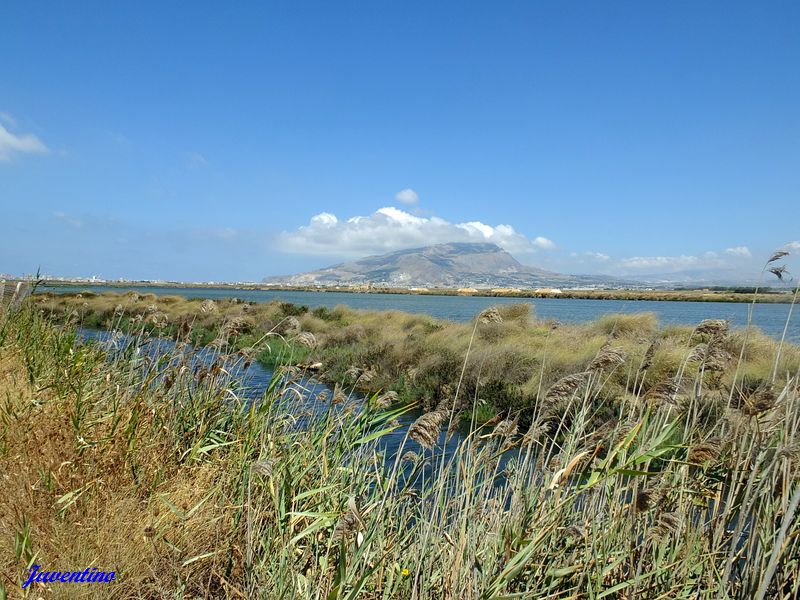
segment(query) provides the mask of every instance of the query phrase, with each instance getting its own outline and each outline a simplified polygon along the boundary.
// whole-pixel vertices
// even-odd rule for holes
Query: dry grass
[[[6,401],[0,412],[4,424],[0,447],[3,493],[0,497],[0,531],[25,533],[26,544],[6,534],[0,540],[6,584],[17,581],[10,559],[16,555],[24,561],[33,556],[38,564],[80,568],[113,564],[117,571],[132,574],[113,588],[116,597],[161,597],[161,590],[175,588],[180,577],[188,577],[187,593],[199,594],[217,584],[210,579],[193,583],[192,570],[182,566],[190,552],[216,551],[220,538],[231,533],[233,512],[223,501],[219,484],[228,465],[222,460],[187,466],[177,455],[165,416],[159,416],[150,400],[118,387],[141,373],[137,367],[121,374],[112,372],[102,353],[90,347],[72,348],[73,335],[62,330],[42,328],[40,323],[27,331],[16,331],[17,344],[6,345],[0,358],[0,389]],[[106,590],[64,585],[53,592],[55,597],[108,597]],[[49,345],[50,356],[35,356],[36,348],[19,351],[29,342],[21,337],[38,334],[50,335],[38,342]],[[155,537],[171,541],[169,550],[154,543]],[[222,572],[225,560],[210,559]],[[142,564],[159,568],[142,569]]]

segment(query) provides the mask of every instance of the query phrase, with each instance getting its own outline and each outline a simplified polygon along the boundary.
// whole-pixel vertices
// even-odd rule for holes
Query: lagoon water
[[[214,288],[84,286],[41,286],[39,290],[59,293],[78,292],[90,289],[96,292],[108,291],[123,292],[132,290],[141,294],[178,295],[190,298],[205,298],[220,299],[233,297],[255,302],[284,301],[311,307],[322,306],[331,308],[341,304],[357,309],[374,310],[395,310],[427,314],[437,318],[458,321],[468,321],[484,308],[494,304],[533,303],[535,314],[541,318],[550,318],[565,322],[581,322],[593,320],[606,314],[654,312],[662,325],[694,325],[707,318],[728,319],[735,328],[747,325],[749,303],[604,300],[543,298],[538,299],[456,296],[444,296],[310,291],[242,290]],[[791,304],[757,304],[753,311],[752,323],[767,334],[779,339],[784,331]],[[800,344],[800,314],[793,314],[786,335],[786,340]]]

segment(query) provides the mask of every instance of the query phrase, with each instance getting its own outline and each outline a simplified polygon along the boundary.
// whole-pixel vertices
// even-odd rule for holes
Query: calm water
[[[680,324],[694,325],[706,318],[729,319],[734,327],[746,325],[749,305],[742,303],[698,302],[634,301],[542,298],[533,299],[453,296],[426,296],[395,294],[367,294],[340,292],[241,290],[206,288],[69,286],[41,286],[39,290],[65,293],[86,290],[148,293],[219,299],[234,297],[255,302],[283,301],[306,305],[310,307],[323,306],[331,308],[341,304],[357,309],[378,310],[396,310],[427,314],[437,318],[467,322],[483,309],[491,305],[519,303],[523,302],[533,304],[536,315],[542,318],[553,318],[563,322],[581,322],[593,320],[605,314],[654,312],[662,325]],[[780,339],[790,308],[790,304],[758,304],[754,310],[752,323],[769,335]],[[800,344],[800,314],[793,314],[787,334],[787,340]]]

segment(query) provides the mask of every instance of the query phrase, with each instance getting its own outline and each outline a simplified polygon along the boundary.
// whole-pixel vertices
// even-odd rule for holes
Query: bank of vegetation
[[[566,324],[536,318],[531,304],[505,305],[483,311],[472,323],[455,323],[426,316],[392,311],[359,311],[344,307],[312,309],[287,303],[251,303],[234,300],[215,301],[129,292],[124,294],[36,294],[35,305],[55,319],[86,327],[128,330],[142,326],[154,334],[227,348],[270,366],[286,363],[313,371],[315,376],[331,384],[368,393],[393,391],[401,404],[413,402],[430,409],[458,392],[465,406],[464,418],[471,419],[475,400],[479,419],[512,415],[530,423],[550,390],[565,377],[581,374],[597,378],[593,394],[603,406],[594,417],[601,422],[632,396],[652,397],[674,387],[676,396],[687,392],[699,374],[705,377],[705,393],[724,403],[744,402],[750,394],[787,381],[800,369],[800,348],[781,343],[752,328],[730,331],[724,321],[707,321],[697,326],[659,327],[656,317],[650,313],[609,315],[588,324]]]

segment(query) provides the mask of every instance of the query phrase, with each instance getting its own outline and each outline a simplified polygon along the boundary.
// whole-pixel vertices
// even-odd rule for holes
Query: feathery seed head
[[[612,369],[624,363],[626,359],[626,353],[624,349],[620,347],[603,346],[588,366],[587,370],[592,372]]]
[[[430,449],[436,445],[440,433],[441,425],[447,417],[447,413],[438,409],[422,415],[413,422],[408,431],[408,436],[419,444],[424,448]]]
[[[789,255],[790,253],[787,251],[775,251],[771,256],[767,262],[767,264],[771,263],[781,258]]]

